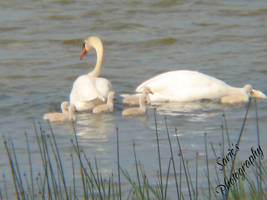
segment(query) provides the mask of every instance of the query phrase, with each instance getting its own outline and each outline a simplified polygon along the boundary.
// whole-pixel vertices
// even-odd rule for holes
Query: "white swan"
[[[172,71],[160,74],[144,82],[137,87],[135,91],[139,93],[143,91],[145,87],[149,88],[153,92],[149,96],[151,103],[156,102],[182,102],[195,101],[203,99],[219,100],[222,103],[240,103],[248,101],[249,97],[256,98],[266,99],[265,94],[260,91],[253,89],[250,85],[246,85],[242,88],[233,87],[229,85],[222,81],[215,78],[196,71],[182,70],[178,70],[176,71]]]
[[[58,112],[48,113],[44,114],[43,119],[52,122],[50,123],[55,123],[71,121],[75,121],[76,119],[75,113],[75,109],[74,105],[68,105],[70,104],[66,101],[65,101],[61,103],[61,109],[62,113]]]
[[[149,93],[152,93],[150,89],[146,87],[145,87],[143,91],[142,90],[142,94],[138,96],[139,103],[139,107],[134,107],[125,109],[122,111],[122,115],[125,116],[129,116],[144,115],[146,112],[146,103],[145,103],[147,99]]]
[[[107,103],[105,104],[98,105],[93,109],[93,113],[97,114],[102,113],[109,112],[113,112],[114,106],[113,98],[114,98],[115,93],[116,92],[112,91],[111,92],[110,91],[107,99]]]
[[[97,59],[95,67],[93,71],[87,74],[78,77],[73,84],[72,90],[70,94],[70,103],[74,105],[77,111],[85,111],[92,110],[96,105],[105,103],[107,99],[109,93],[111,89],[111,82],[106,79],[98,77],[101,71],[102,67],[104,52],[102,41],[97,37],[92,37],[88,37],[85,41],[83,45],[81,54],[79,59],[82,59],[85,54],[92,48],[96,49],[95,50],[97,55]]]

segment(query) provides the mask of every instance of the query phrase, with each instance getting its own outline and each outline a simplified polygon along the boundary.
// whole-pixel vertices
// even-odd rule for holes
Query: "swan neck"
[[[104,55],[104,50],[103,45],[101,41],[102,40],[99,40],[97,41],[93,43],[92,42],[92,47],[95,49],[96,53],[97,59],[95,67],[93,71],[89,73],[90,76],[97,77],[99,76],[102,68],[103,59]]]
[[[112,98],[108,98],[108,99],[107,103],[108,107],[113,107],[113,99]]]
[[[74,105],[70,105],[69,109],[67,115],[68,113],[69,120],[74,121],[76,120],[75,109]]]
[[[63,114],[66,115],[68,114],[68,110],[67,110],[64,108],[61,109]]]
[[[146,107],[145,103],[145,99],[146,95],[144,94],[142,94],[139,98],[139,105],[140,109],[145,109]]]
[[[107,100],[107,105],[109,108],[113,108],[114,104],[114,99],[113,101],[114,95],[116,93],[112,92],[109,92]]]
[[[68,115],[68,107],[67,109],[68,105],[67,105],[63,102],[61,105],[61,110],[64,115]]]
[[[69,113],[69,120],[74,121],[75,121],[75,114],[73,113]]]

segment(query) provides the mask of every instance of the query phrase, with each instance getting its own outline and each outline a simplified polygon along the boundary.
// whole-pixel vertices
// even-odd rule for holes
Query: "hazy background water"
[[[90,158],[97,157],[103,173],[110,174],[116,165],[116,146],[115,128],[119,127],[122,165],[131,172],[134,166],[133,159],[129,159],[132,155],[132,141],[136,140],[138,157],[153,174],[157,168],[155,133],[153,111],[149,109],[147,118],[121,118],[122,103],[119,94],[132,93],[138,84],[148,78],[164,71],[182,69],[198,70],[221,79],[234,86],[242,86],[246,83],[250,83],[256,88],[267,93],[267,4],[265,0],[245,1],[221,1],[207,0],[185,1],[140,1],[136,0],[120,1],[111,1],[47,0],[42,1],[24,0],[0,1],[0,134],[13,139],[22,161],[25,156],[24,131],[33,136],[32,118],[46,126],[41,117],[45,112],[58,110],[61,102],[68,99],[72,84],[76,77],[91,70],[95,63],[95,52],[91,52],[81,62],[79,58],[82,40],[89,36],[95,35],[101,37],[104,43],[105,51],[104,65],[101,76],[108,78],[117,94],[114,113],[101,115],[82,114],[78,115],[77,130],[79,139]],[[245,107],[225,108],[215,104],[203,104],[194,105],[169,105],[164,108],[160,108],[158,116],[163,159],[167,161],[169,157],[168,145],[164,128],[163,117],[167,116],[170,130],[178,129],[181,136],[182,146],[188,159],[193,160],[196,151],[204,152],[204,132],[208,133],[208,141],[220,145],[220,127],[222,119],[222,111],[225,110],[229,123],[231,138],[236,138],[241,124],[241,119],[245,112]],[[240,151],[242,159],[248,158],[250,146],[256,145],[255,113],[251,111],[247,132],[242,143],[248,148]],[[54,126],[61,150],[67,154],[71,153],[70,143],[71,131],[67,124]],[[259,101],[260,127],[264,152],[267,156],[267,105],[266,101]],[[3,148],[0,147],[0,165],[1,175],[9,171]],[[30,144],[34,145],[35,141],[32,137]],[[204,170],[201,175],[206,175]]]

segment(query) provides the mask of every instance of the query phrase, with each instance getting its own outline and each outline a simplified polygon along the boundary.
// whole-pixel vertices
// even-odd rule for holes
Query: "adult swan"
[[[152,91],[149,95],[149,100],[151,103],[156,102],[182,102],[195,101],[203,99],[219,100],[221,103],[230,104],[246,102],[248,101],[249,97],[266,99],[266,96],[262,92],[254,89],[249,85],[245,85],[245,86],[241,88],[233,87],[229,85],[222,81],[215,78],[196,71],[182,70],[178,70],[176,71],[172,71],[160,74],[142,83],[136,88],[136,92],[140,93],[143,92],[144,88],[148,88]]]
[[[70,94],[70,104],[74,104],[76,111],[86,111],[91,110],[97,105],[105,103],[107,99],[108,95],[111,90],[111,82],[106,79],[98,77],[100,74],[102,67],[104,52],[103,45],[101,39],[93,36],[94,37],[88,37],[84,42],[82,47],[82,51],[80,57],[81,60],[87,52],[92,48],[96,50],[97,59],[95,67],[93,71],[87,74],[78,77],[73,84],[72,90]]]

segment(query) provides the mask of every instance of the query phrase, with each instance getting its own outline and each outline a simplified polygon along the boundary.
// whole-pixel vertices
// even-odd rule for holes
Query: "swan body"
[[[145,102],[149,93],[151,93],[150,89],[148,88],[144,88],[144,90],[143,90],[141,95],[139,95],[139,107],[128,108],[123,110],[122,113],[123,116],[129,116],[144,115],[146,112],[146,104]]]
[[[261,91],[255,90],[249,85],[246,85],[242,88],[233,87],[220,80],[213,77],[196,71],[182,70],[178,70],[176,71],[171,71],[157,75],[139,85],[136,89],[136,92],[142,92],[146,86],[148,88],[153,92],[149,96],[151,103],[156,102],[185,102],[202,100],[203,99],[218,100],[222,103],[239,103],[248,101],[249,97],[260,98],[267,98]]]
[[[79,76],[74,82],[70,95],[70,103],[74,105],[77,111],[86,111],[91,110],[97,105],[105,103],[107,100],[108,95],[111,90],[111,85],[110,81],[104,78],[99,77],[102,67],[103,60],[104,54],[104,50],[102,42],[99,37],[88,37],[85,41],[83,45],[81,54],[80,59],[82,59],[85,54],[92,48],[96,50],[97,58],[96,64],[94,70],[87,74]]]
[[[93,113],[97,114],[100,113],[113,112],[114,108],[114,104],[113,100],[114,98],[115,92],[111,91],[111,93],[110,91],[107,99],[107,103],[105,104],[98,105],[93,109]]]
[[[61,113],[59,112],[48,113],[44,114],[43,119],[51,122],[52,123],[57,123],[71,121],[75,121],[76,119],[75,113],[75,109],[74,105],[68,105],[70,104],[66,101],[65,101],[61,103]]]

